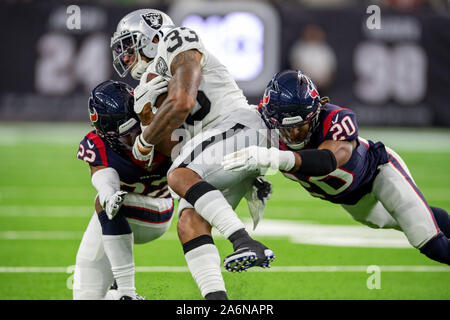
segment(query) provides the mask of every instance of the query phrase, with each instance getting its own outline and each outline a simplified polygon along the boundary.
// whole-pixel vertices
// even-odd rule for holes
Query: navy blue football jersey
[[[157,198],[165,198],[170,197],[167,181],[167,172],[171,164],[170,158],[156,151],[151,166],[147,168],[147,162],[137,160],[132,156],[131,152],[121,155],[117,153],[93,130],[86,135],[79,145],[79,149],[77,154],[77,158],[95,166],[104,166],[114,168],[119,174],[121,185],[121,190],[149,196]]]
[[[285,176],[300,183],[311,195],[336,203],[345,204],[354,204],[358,202],[362,196],[371,191],[373,179],[375,178],[377,171],[377,167],[381,164],[387,163],[388,159],[384,145],[380,142],[375,143],[364,139],[358,136],[358,128],[355,115],[351,110],[327,103],[324,105],[319,117],[319,128],[312,134],[311,139],[305,149],[315,149],[326,140],[334,140],[357,141],[357,147],[354,149],[351,157],[347,163],[329,174],[324,176],[307,176],[300,173],[282,172]],[[284,143],[280,141],[280,149],[290,150]]]

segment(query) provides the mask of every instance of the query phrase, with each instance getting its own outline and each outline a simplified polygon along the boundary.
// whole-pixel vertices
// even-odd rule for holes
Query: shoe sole
[[[239,272],[246,271],[250,268],[255,266],[259,266],[263,268],[270,268],[270,264],[275,258],[273,251],[269,249],[264,250],[265,258],[263,262],[257,265],[258,259],[256,253],[250,250],[237,254],[233,254],[225,258],[223,263],[224,267],[227,271],[234,272]]]

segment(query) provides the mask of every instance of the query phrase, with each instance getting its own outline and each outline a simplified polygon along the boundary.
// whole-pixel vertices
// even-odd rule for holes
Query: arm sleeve
[[[113,195],[116,191],[120,190],[120,179],[118,174],[116,170],[110,167],[104,168],[97,171],[93,174],[91,179],[93,186],[97,189],[101,205],[104,206],[107,199]]]

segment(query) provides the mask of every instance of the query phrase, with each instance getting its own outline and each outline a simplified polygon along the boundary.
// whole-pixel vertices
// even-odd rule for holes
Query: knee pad
[[[450,240],[441,232],[439,235],[427,242],[419,251],[429,258],[436,261],[450,265]]]
[[[123,214],[120,210],[118,214],[111,220],[108,218],[106,213],[104,210],[98,213],[98,218],[100,222],[102,230],[102,235],[117,235],[128,234],[132,233],[132,231],[127,220]]]
[[[439,228],[442,232],[447,238],[450,238],[450,217],[447,212],[443,209],[436,207],[429,207],[431,208],[437,224]]]

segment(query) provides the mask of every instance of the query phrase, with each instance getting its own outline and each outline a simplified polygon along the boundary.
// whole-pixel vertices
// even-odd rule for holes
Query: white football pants
[[[225,171],[222,166],[223,157],[228,154],[249,146],[255,145],[259,146],[270,147],[270,141],[267,140],[267,128],[257,111],[244,109],[240,109],[235,111],[233,115],[225,119],[219,124],[211,128],[201,132],[186,142],[181,149],[179,155],[174,159],[171,167],[169,173],[180,166],[188,168],[195,172],[207,182],[211,184],[221,192],[233,209],[238,205],[240,201],[249,190],[252,190],[254,181],[260,174],[258,170],[237,172]],[[181,199],[178,206],[178,215],[184,208],[193,208],[185,199]]]
[[[406,165],[399,155],[395,153],[391,148],[385,147],[389,157],[389,162],[378,167],[379,171],[373,183],[372,192],[362,197],[356,205],[341,205],[345,210],[350,213],[355,220],[374,228],[393,228],[404,232],[409,242],[413,247],[420,248],[439,233],[439,229],[434,219],[432,212],[423,196],[418,189]]]
[[[114,280],[109,261],[104,251],[102,237],[102,229],[96,212],[92,217],[84,234],[77,254],[74,274],[73,293],[74,300],[99,300],[104,298]],[[135,244],[143,244],[154,240],[162,236],[169,229],[172,218],[167,221],[159,223],[153,223],[132,218],[126,217],[129,223],[133,234]],[[173,199],[169,198],[153,198],[132,193],[128,193],[124,201],[123,207],[140,208],[150,210],[154,213],[165,213],[173,211]]]

